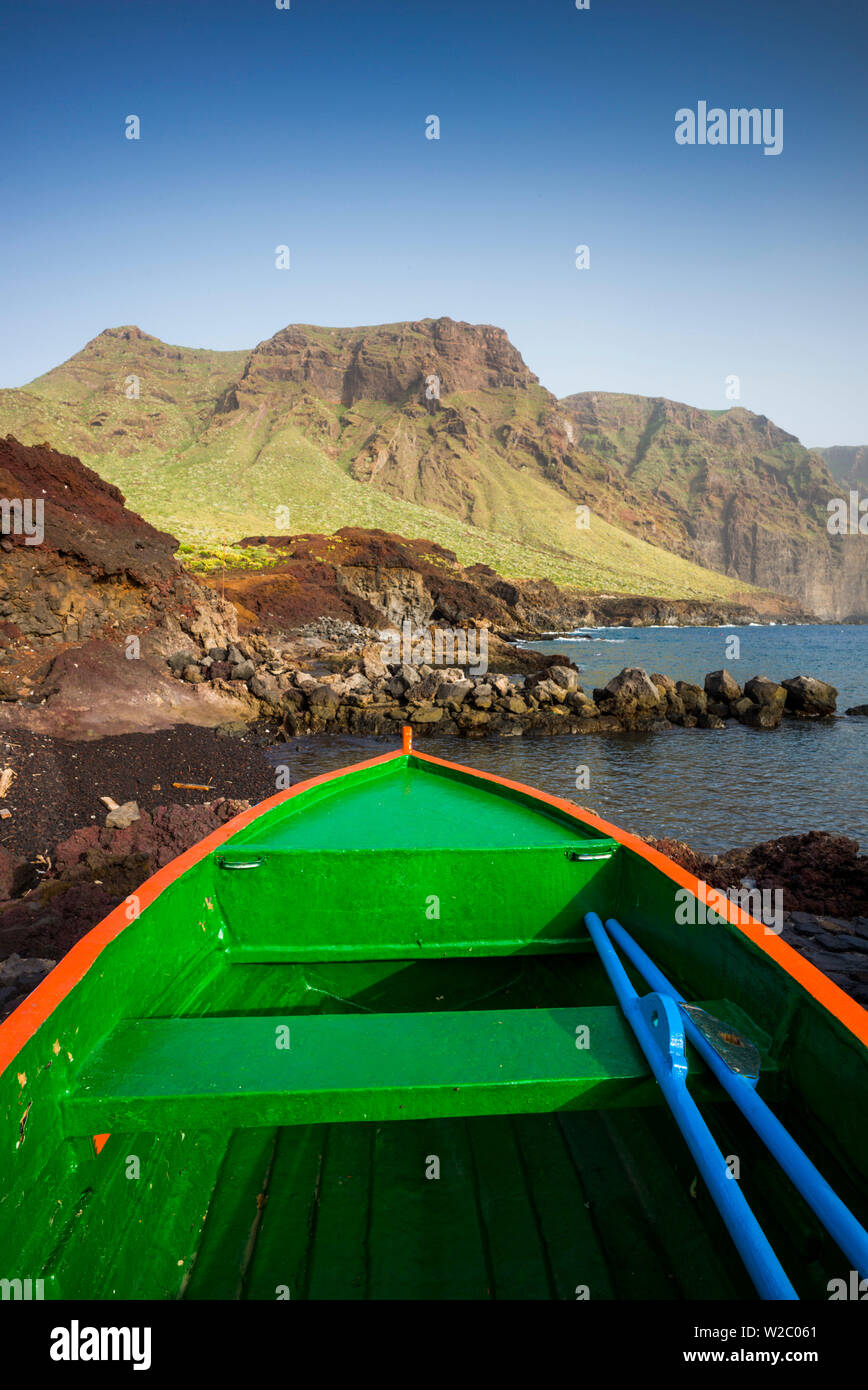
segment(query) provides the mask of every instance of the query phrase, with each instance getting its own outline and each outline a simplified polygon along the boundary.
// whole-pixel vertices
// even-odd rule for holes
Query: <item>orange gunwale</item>
[[[413,748],[411,756],[420,761],[443,767],[516,791],[595,828],[645,859],[669,878],[726,917],[730,925],[741,932],[847,1028],[863,1045],[868,1046],[868,1012],[784,941],[766,933],[763,924],[741,912],[732,903],[720,901],[717,892],[637,837],[570,801],[511,780],[422,753]],[[126,900],[78,941],[38,986],[0,1026],[0,1075],[14,1060],[22,1048],[93,965],[107,945],[135,920],[127,917]],[[403,748],[311,778],[261,802],[233,818],[151,876],[136,892],[140,910],[152,903],[168,885],[259,816],[312,787],[405,756],[406,740]]]

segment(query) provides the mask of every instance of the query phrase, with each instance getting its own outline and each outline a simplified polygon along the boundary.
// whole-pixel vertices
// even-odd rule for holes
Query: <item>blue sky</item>
[[[731,0],[727,4],[601,0],[578,12],[574,0],[295,0],[282,12],[269,0],[32,0],[14,8],[6,1],[0,47],[3,304],[0,385],[19,385],[68,357],[105,327],[131,322],[171,343],[219,348],[250,347],[288,323],[363,324],[441,316],[502,325],[543,383],[558,394],[597,389],[663,395],[708,408],[727,408],[726,377],[740,378],[740,404],[767,416],[811,445],[866,442],[866,126],[864,100],[868,15],[858,0]],[[674,112],[698,103],[784,109],[784,151],[769,157],[757,146],[678,146]],[[124,139],[124,121],[131,113],[141,117],[141,140]],[[274,269],[274,247],[290,245],[291,270]],[[440,117],[440,141],[425,139],[425,117]],[[575,269],[577,244],[590,246],[590,269]]]

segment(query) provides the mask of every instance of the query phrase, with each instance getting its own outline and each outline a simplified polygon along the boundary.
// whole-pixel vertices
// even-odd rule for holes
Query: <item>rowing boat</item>
[[[60,1299],[502,1298],[579,1299],[829,1298],[866,1275],[868,1013],[765,926],[732,905],[685,920],[679,903],[710,904],[711,890],[640,840],[568,801],[416,752],[407,730],[402,749],[300,784],[243,813],[160,871],[80,941],[0,1028],[0,1268],[3,1296]]]

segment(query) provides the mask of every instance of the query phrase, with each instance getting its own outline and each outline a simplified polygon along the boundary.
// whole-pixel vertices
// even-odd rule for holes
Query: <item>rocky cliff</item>
[[[832,446],[818,450],[826,462],[831,472],[838,478],[854,485],[868,483],[868,446]]]
[[[705,566],[793,597],[805,608],[826,619],[843,620],[868,616],[868,554],[862,537],[830,537],[827,528],[829,498],[840,496],[841,486],[818,453],[805,449],[798,440],[765,418],[738,407],[725,411],[706,411],[663,399],[605,393],[582,393],[559,402],[571,421],[574,446],[605,462],[610,478],[623,478],[632,496],[643,499],[647,524],[659,543]]]
[[[11,436],[0,440],[0,494],[11,506],[0,549],[0,725],[91,735],[161,726],[181,720],[216,724],[245,709],[233,696],[224,710],[217,691],[204,695],[178,688],[165,672],[165,652],[175,648],[185,632],[213,642],[237,634],[235,610],[184,572],[175,555],[178,541],[148,524],[126,507],[122,494],[74,458],[45,446],[26,447]]]
[[[48,447],[26,447],[10,436],[0,440],[0,496],[22,504],[22,525],[16,525],[14,514],[0,544],[0,613],[7,638],[27,638],[36,648],[64,641],[79,642],[113,626],[133,631],[144,624],[180,574],[175,538],[157,530],[125,507],[122,493],[76,459]],[[28,516],[32,533],[26,535]],[[36,535],[37,517],[42,518]]]
[[[538,385],[502,328],[486,325],[471,325],[446,318],[357,329],[323,328],[307,325],[291,325],[258,346],[251,354],[234,391],[234,405],[246,395],[258,399],[276,386],[292,383],[324,401],[350,407],[361,401],[379,401],[394,404],[425,400],[426,381],[434,375],[441,394]]]
[[[134,327],[106,330],[66,362],[20,390],[0,391],[0,425],[31,445],[45,439],[83,457],[122,490],[139,512],[181,539],[183,555],[191,561],[248,532],[329,533],[351,524],[439,541],[467,564],[484,560],[512,577],[546,579],[590,592],[647,593],[660,598],[738,600],[749,586],[700,567],[646,540],[643,509],[620,478],[606,482],[605,471],[591,458],[571,458],[568,421],[499,329],[442,319],[351,330],[293,326],[246,353],[172,347]],[[594,524],[578,531],[576,505],[591,506]]]

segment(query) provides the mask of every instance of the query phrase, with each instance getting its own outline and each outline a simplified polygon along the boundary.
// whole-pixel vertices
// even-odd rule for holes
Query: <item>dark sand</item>
[[[11,818],[0,821],[0,845],[11,853],[28,858],[55,846],[82,825],[104,825],[107,809],[99,797],[110,796],[119,804],[135,800],[143,811],[174,803],[192,805],[227,797],[258,802],[276,792],[274,767],[267,761],[266,745],[279,742],[277,731],[261,725],[244,737],[220,737],[211,729],[187,725],[159,732],[114,736],[88,742],[62,740],[18,730],[0,739],[0,767],[12,767],[17,775],[1,805],[12,812]],[[210,790],[201,792],[172,787],[173,782],[210,785]]]

